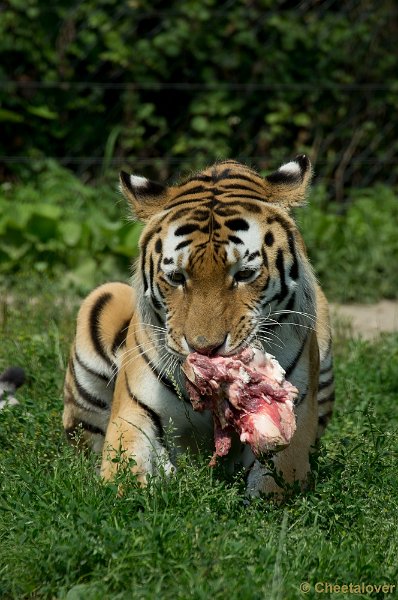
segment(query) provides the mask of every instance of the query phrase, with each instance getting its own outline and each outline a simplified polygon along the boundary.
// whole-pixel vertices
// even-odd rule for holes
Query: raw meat
[[[253,347],[248,347],[236,355],[228,357],[219,356],[211,357],[197,353],[190,353],[182,367],[187,379],[186,385],[193,408],[198,411],[209,410],[213,413],[214,423],[215,451],[210,464],[214,466],[217,456],[226,456],[231,448],[232,434],[235,429],[242,443],[249,443],[255,455],[281,450],[288,445],[296,429],[293,402],[298,393],[297,389],[284,378],[284,371],[276,359],[271,355]]]

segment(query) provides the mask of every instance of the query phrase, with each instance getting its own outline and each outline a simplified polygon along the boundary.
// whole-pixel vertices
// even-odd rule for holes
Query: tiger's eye
[[[238,282],[244,282],[249,280],[253,277],[254,273],[254,271],[250,269],[243,269],[241,270],[236,272],[234,276],[235,281]]]
[[[175,271],[168,274],[167,273],[167,278],[170,283],[177,286],[180,285],[184,285],[186,280],[185,276],[182,272],[176,271]]]

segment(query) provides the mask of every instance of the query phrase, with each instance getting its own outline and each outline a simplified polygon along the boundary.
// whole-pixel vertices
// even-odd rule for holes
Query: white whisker
[[[316,320],[316,316],[312,314],[306,313],[301,311],[297,311],[284,309],[285,310],[275,311],[269,314],[275,315],[284,314],[296,314],[302,316],[303,316],[314,321]]]

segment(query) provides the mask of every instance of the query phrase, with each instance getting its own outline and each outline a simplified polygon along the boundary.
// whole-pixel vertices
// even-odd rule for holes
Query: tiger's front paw
[[[246,494],[251,498],[259,497],[261,495],[275,495],[279,498],[283,498],[284,494],[284,489],[276,483],[270,468],[261,464],[260,462],[256,460],[251,468],[247,478]]]
[[[149,477],[166,475],[169,476],[175,472],[176,468],[170,460],[167,450],[158,444],[158,447],[143,448],[139,451],[120,449],[117,451],[113,448],[105,448],[103,454],[103,459],[101,469],[101,476],[106,480],[113,480],[118,472],[122,470],[130,470],[135,476],[138,483],[142,486],[146,486],[148,482]]]
[[[246,492],[249,497],[254,498],[264,495],[275,499],[279,502],[297,490],[305,491],[307,484],[307,480],[308,470],[299,478],[295,476],[295,472],[291,473],[289,472],[285,473],[278,469],[277,461],[270,459],[267,464],[262,464],[256,460],[251,469],[248,475]]]

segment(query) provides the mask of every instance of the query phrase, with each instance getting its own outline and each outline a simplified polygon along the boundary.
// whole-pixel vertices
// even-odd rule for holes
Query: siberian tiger
[[[295,407],[297,429],[289,446],[272,457],[273,467],[258,462],[249,446],[235,440],[232,451],[225,459],[227,469],[241,468],[246,471],[248,492],[253,495],[281,490],[270,473],[279,473],[289,485],[296,481],[304,486],[310,470],[309,454],[331,416],[334,396],[331,337],[327,302],[310,265],[303,240],[290,213],[292,208],[303,204],[312,172],[310,160],[303,154],[264,178],[250,168],[232,160],[220,162],[177,184],[167,187],[142,177],[120,172],[121,191],[131,205],[134,217],[145,223],[139,242],[140,251],[132,286],[122,283],[108,283],[97,288],[85,299],[78,314],[76,334],[65,379],[63,422],[67,436],[73,439],[78,427],[84,443],[102,454],[101,474],[106,479],[114,477],[119,464],[114,455],[134,458],[133,470],[144,485],[148,475],[173,472],[178,452],[203,449],[210,454],[214,446],[211,414],[193,412],[179,367],[189,353],[232,355],[255,340],[276,357],[286,372],[286,378],[300,390]]]

